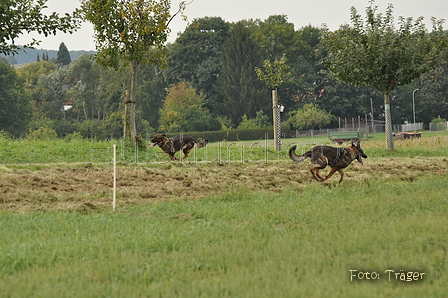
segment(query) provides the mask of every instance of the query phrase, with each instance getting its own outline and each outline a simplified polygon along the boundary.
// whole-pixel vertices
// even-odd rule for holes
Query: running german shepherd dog
[[[203,147],[207,145],[208,141],[206,140],[202,143],[190,136],[186,135],[181,135],[169,138],[164,134],[157,134],[151,139],[151,143],[150,147],[153,147],[157,145],[166,153],[170,156],[171,160],[177,160],[175,153],[181,150],[183,151],[184,155],[180,160],[182,160],[186,158],[191,150],[195,147],[199,148]]]
[[[362,158],[367,158],[360,146],[359,140],[356,144],[354,143],[350,146],[346,148],[339,148],[328,146],[317,146],[300,156],[296,155],[295,152],[296,146],[293,146],[289,151],[290,158],[296,162],[299,163],[309,157],[312,164],[317,165],[309,170],[317,181],[323,181],[329,179],[337,170],[341,176],[339,182],[342,182],[344,175],[342,169],[346,168],[353,160],[357,160],[359,163],[363,164]],[[327,166],[331,166],[331,169],[327,176],[324,178],[319,175],[319,170],[323,169]]]

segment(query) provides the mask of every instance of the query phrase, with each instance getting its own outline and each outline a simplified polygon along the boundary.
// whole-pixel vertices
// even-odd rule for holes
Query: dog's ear
[[[165,137],[166,137],[166,134],[163,133],[162,136]]]

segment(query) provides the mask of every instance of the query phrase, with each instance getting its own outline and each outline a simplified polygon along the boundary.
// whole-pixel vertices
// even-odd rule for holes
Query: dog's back
[[[188,135],[180,135],[171,138],[174,147],[178,150],[180,150],[186,148],[191,148],[195,147],[200,148],[205,146],[209,142],[206,140],[202,143],[201,143],[196,139]]]

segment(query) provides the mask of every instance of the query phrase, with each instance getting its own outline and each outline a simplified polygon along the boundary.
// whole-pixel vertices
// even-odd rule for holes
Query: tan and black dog
[[[164,134],[156,134],[151,140],[151,147],[158,145],[164,152],[170,155],[171,160],[177,160],[175,153],[181,150],[183,151],[184,155],[180,160],[182,160],[186,158],[191,150],[195,147],[199,148],[203,147],[207,145],[208,141],[206,140],[202,143],[190,136],[186,135],[181,135],[169,138]]]
[[[359,140],[356,144],[352,143],[352,145],[346,148],[340,148],[328,146],[317,146],[300,156],[296,155],[295,152],[296,146],[293,146],[289,151],[290,158],[296,162],[299,163],[309,157],[312,164],[317,165],[309,170],[317,181],[323,181],[329,179],[337,170],[341,176],[339,182],[342,182],[344,175],[342,169],[346,168],[354,160],[356,160],[363,165],[362,158],[367,158],[360,146]],[[327,166],[331,166],[331,169],[327,176],[324,178],[319,175],[319,170],[323,169]]]

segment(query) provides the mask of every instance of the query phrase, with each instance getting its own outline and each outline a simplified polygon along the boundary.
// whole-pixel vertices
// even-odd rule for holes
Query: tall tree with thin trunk
[[[130,64],[132,69],[130,93],[127,102],[129,106],[130,138],[135,139],[137,132],[135,120],[137,77],[139,64],[159,64],[165,59],[165,44],[169,30],[168,26],[171,20],[179,13],[183,13],[187,3],[184,1],[180,3],[179,9],[174,15],[170,15],[170,0],[82,0],[82,8],[85,14],[85,18],[93,24],[95,35],[97,52],[96,59],[99,64],[117,69],[121,66]]]
[[[283,82],[288,70],[287,59],[284,54],[281,59],[276,59],[272,64],[269,60],[265,60],[263,65],[264,69],[259,68],[255,68],[255,71],[259,79],[265,83],[268,87],[272,89],[273,114],[274,134],[274,139],[279,141],[280,131],[279,133],[280,124],[277,119],[277,115],[279,107],[278,92],[278,88]],[[276,141],[276,145],[275,147],[277,151],[280,151],[280,143]]]
[[[332,32],[327,31],[323,38],[321,52],[323,64],[328,68],[330,74],[336,78],[347,83],[359,86],[373,87],[384,94],[384,108],[386,123],[386,143],[388,149],[393,150],[393,143],[390,104],[389,94],[399,85],[407,85],[424,73],[440,64],[446,56],[447,44],[446,33],[443,32],[443,21],[432,18],[433,26],[433,31],[429,33],[425,27],[422,16],[416,19],[399,17],[398,29],[394,26],[393,5],[389,4],[385,14],[377,13],[378,7],[374,5],[374,1],[370,1],[370,5],[366,9],[366,17],[364,21],[353,6],[351,10],[351,19],[352,25],[342,25],[339,30]]]

